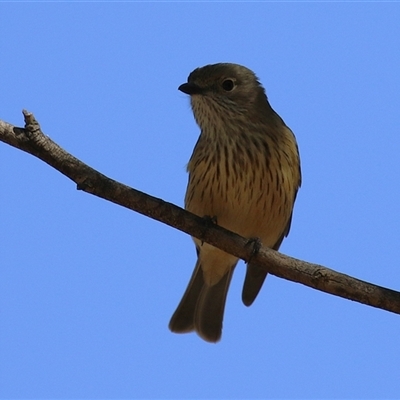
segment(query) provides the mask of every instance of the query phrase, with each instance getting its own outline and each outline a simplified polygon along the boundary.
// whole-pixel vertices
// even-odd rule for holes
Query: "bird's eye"
[[[224,90],[229,92],[230,91],[234,88],[235,85],[233,80],[231,79],[227,79],[222,82],[222,87]]]

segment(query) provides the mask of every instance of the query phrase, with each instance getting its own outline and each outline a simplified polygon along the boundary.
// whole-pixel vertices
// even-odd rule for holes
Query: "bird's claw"
[[[203,219],[207,222],[205,223],[209,224],[217,225],[217,216],[212,216],[206,215],[204,217],[203,215]]]
[[[217,225],[217,216],[212,216],[207,215],[203,216],[205,223],[205,224],[207,228],[213,225]],[[201,245],[205,244],[204,243],[202,240]]]
[[[254,238],[249,238],[246,243],[246,246],[250,246],[249,245],[253,246],[252,251],[250,258],[246,261],[246,263],[250,263],[253,257],[258,254],[259,251],[262,245],[261,240],[257,237],[252,237]]]

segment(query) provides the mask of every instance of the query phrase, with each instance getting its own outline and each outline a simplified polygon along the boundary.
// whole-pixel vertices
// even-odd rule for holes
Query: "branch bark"
[[[272,274],[285,279],[300,283],[318,290],[385,310],[400,314],[400,292],[389,289],[366,282],[321,266],[290,257],[263,246],[257,254],[252,255],[252,247],[247,245],[247,239],[216,225],[211,224],[203,219],[183,209],[172,204],[134,189],[109,178],[85,164],[64,150],[43,133],[32,113],[23,110],[25,122],[25,128],[19,128],[0,120],[0,140],[39,158],[75,182],[78,189],[105,199],[162,222],[223,250],[244,260],[249,260],[252,256],[252,261]]]

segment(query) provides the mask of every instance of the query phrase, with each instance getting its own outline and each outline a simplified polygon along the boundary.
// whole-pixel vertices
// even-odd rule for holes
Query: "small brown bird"
[[[185,208],[196,215],[212,217],[221,226],[246,238],[259,238],[263,245],[277,250],[290,229],[293,208],[297,192],[301,182],[300,160],[296,140],[292,132],[269,104],[265,91],[252,71],[242,65],[221,63],[195,69],[188,77],[188,81],[180,86],[179,90],[190,95],[193,113],[201,132],[188,165],[189,179],[185,200]],[[216,342],[221,338],[223,316],[227,293],[234,269],[238,261],[236,257],[194,238],[198,259],[190,281],[181,301],[171,319],[169,326],[172,332],[181,333],[196,331],[205,341]],[[268,273],[250,262],[247,269],[242,295],[243,302],[247,307],[253,303]]]

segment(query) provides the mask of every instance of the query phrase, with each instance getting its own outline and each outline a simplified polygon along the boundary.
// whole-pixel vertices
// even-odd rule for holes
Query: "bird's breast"
[[[259,237],[265,246],[273,247],[283,233],[289,220],[299,182],[299,162],[296,141],[291,131],[284,126],[284,131],[274,136],[264,134],[247,132],[230,135],[201,135],[188,165],[189,181],[185,199],[186,209],[200,216],[216,217],[218,224],[245,237]]]

